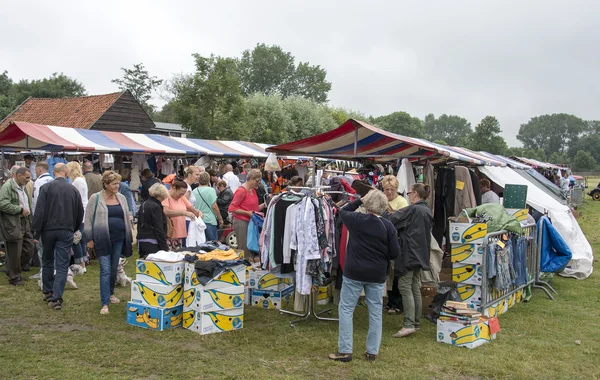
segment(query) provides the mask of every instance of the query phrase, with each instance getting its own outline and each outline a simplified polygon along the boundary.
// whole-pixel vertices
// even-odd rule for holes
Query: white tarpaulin
[[[497,167],[485,166],[478,169],[491,180],[500,186],[505,187],[506,184],[528,185],[527,204],[542,213],[548,212],[554,226],[568,245],[572,252],[573,256],[566,269],[559,275],[580,279],[584,279],[590,276],[593,270],[593,251],[589,243],[575,218],[568,207],[557,201],[543,191],[534,183],[530,182],[510,168],[506,167]]]

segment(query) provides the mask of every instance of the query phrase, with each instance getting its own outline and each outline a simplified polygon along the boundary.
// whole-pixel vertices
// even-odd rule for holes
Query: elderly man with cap
[[[31,198],[25,191],[25,187],[31,179],[31,173],[29,169],[22,167],[17,170],[13,178],[5,183],[0,190],[0,234],[6,245],[7,254],[9,283],[16,286],[24,285],[24,281],[21,274],[22,268],[27,267],[32,256],[34,246],[31,231]]]
[[[42,276],[44,299],[50,307],[56,310],[62,309],[64,287],[66,283],[70,260],[70,252],[74,242],[74,232],[80,234],[78,230],[83,220],[84,213],[82,200],[78,190],[66,181],[69,170],[66,164],[59,163],[54,166],[53,172],[55,180],[41,187],[33,222],[33,231],[36,238],[41,236],[43,241]]]

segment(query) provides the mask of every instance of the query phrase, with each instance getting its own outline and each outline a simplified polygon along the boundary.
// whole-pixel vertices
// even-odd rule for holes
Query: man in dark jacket
[[[25,187],[31,178],[31,173],[29,169],[23,167],[16,170],[13,178],[5,182],[0,191],[0,240],[4,240],[6,244],[8,268],[9,283],[16,286],[25,285],[21,274],[22,269],[27,266],[33,254],[34,246],[33,238],[31,232],[31,199],[25,190]]]
[[[421,285],[420,275],[423,270],[429,270],[431,238],[431,232],[433,225],[433,217],[426,201],[430,194],[430,186],[423,184],[415,184],[407,194],[410,200],[411,206],[398,210],[391,215],[391,220],[398,232],[401,255],[395,260],[395,275],[399,277],[398,285],[402,298],[404,313],[404,327],[393,337],[404,337],[412,334],[420,329],[420,317],[422,313],[421,295],[420,291]]]
[[[42,269],[42,276],[44,299],[52,309],[58,310],[62,309],[62,297],[67,278],[70,260],[70,252],[73,245],[74,232],[78,231],[84,216],[84,211],[80,194],[77,189],[65,180],[69,170],[65,164],[60,163],[55,165],[53,172],[55,180],[43,186],[40,190],[39,198],[37,202],[33,224],[34,238],[42,237],[43,246]]]
[[[143,201],[146,201],[149,197],[149,191],[150,187],[156,183],[161,183],[158,179],[154,177],[152,172],[150,169],[146,168],[141,173],[141,181],[142,185],[140,195]]]

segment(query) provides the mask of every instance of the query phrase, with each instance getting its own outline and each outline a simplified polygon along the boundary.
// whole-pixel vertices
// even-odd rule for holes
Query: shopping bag
[[[248,225],[247,240],[247,246],[248,250],[252,252],[259,253],[260,251],[260,244],[259,246],[260,234],[262,229],[264,218],[256,214],[254,214]]]
[[[276,155],[272,153],[270,153],[266,161],[265,166],[265,171],[278,172],[282,170],[278,162]]]

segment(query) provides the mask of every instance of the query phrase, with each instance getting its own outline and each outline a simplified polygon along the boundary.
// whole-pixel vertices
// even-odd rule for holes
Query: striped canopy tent
[[[500,155],[496,155],[486,152],[482,151],[478,152],[478,153],[490,158],[493,159],[504,162],[505,164],[514,169],[520,169],[524,170],[531,169],[531,166],[525,164],[511,159]]]
[[[350,119],[334,130],[300,140],[267,148],[266,152],[272,152],[282,155],[313,156],[344,159],[369,158],[379,162],[385,162],[400,158],[407,158],[413,161],[424,159],[430,159],[433,164],[443,163],[450,161],[459,161],[475,165],[482,165],[503,166],[500,162],[483,157],[462,153],[448,147],[430,142],[426,140],[398,135],[378,128],[358,120]]]
[[[533,168],[538,169],[536,168],[549,169],[562,169],[562,168],[556,165],[549,163],[542,162],[537,160],[528,158],[513,156],[509,157],[514,160],[519,161],[531,166]]]
[[[268,155],[262,147],[257,144],[246,142],[191,139],[150,134],[143,134],[112,132],[69,128],[20,122],[13,122],[0,133],[0,149],[9,151],[24,150],[34,150],[54,152],[66,151],[141,154],[188,155],[205,155],[219,157],[233,157],[264,158]]]

